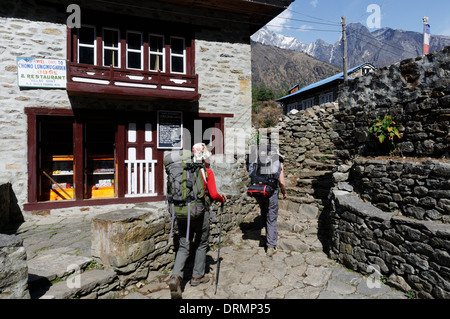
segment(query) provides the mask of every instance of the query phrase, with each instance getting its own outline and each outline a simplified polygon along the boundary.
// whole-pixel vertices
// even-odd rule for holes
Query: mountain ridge
[[[275,95],[285,95],[288,89],[297,84],[302,87],[329,77],[342,71],[339,67],[319,60],[302,52],[283,49],[273,46],[266,45],[252,41],[252,48],[251,52],[252,58],[252,86],[256,88],[264,88],[272,90]]]
[[[422,54],[422,50],[423,34],[417,32],[395,29],[387,27],[370,32],[365,26],[359,23],[347,24],[348,67],[353,67],[368,62],[380,68],[408,58],[416,57]],[[331,44],[319,39],[311,43],[304,43],[293,37],[288,37],[271,31],[264,27],[252,36],[252,41],[289,50],[305,53],[318,59],[325,62],[342,67],[343,63],[342,44],[341,38],[333,44]],[[430,52],[443,49],[446,46],[450,46],[450,37],[437,35],[432,35],[430,42]]]

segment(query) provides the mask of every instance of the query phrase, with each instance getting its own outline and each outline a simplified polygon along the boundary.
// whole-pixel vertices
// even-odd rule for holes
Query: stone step
[[[35,291],[31,294],[33,299],[71,299],[75,298],[88,299],[107,298],[108,296],[113,297],[118,297],[118,292],[112,291],[119,288],[119,280],[116,273],[113,271],[94,269],[95,270],[90,270],[69,278],[67,280],[58,282],[50,286],[47,290]]]
[[[59,280],[63,280],[76,271],[82,271],[95,260],[92,258],[67,254],[51,253],[47,253],[27,261],[28,267],[28,281],[29,289],[32,290],[40,289],[51,284],[52,281]]]
[[[329,161],[334,161],[336,158],[337,157],[333,154],[329,154],[318,152],[307,152],[305,156],[305,158],[308,158],[318,160],[325,159]]]
[[[313,168],[317,170],[327,170],[331,171],[335,166],[334,162],[326,160],[326,161],[311,159],[305,159],[302,164],[304,168]]]
[[[331,179],[332,174],[332,170],[315,170],[307,169],[303,169],[299,172],[298,177],[300,179],[315,177],[327,176],[329,175]]]
[[[314,189],[311,187],[298,187],[290,186],[292,187],[287,187],[288,196],[289,195],[299,196],[306,195],[313,195],[314,193]]]

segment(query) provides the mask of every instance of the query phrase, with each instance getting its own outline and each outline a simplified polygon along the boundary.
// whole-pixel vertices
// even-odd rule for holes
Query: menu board
[[[183,130],[182,111],[158,111],[157,134],[157,147],[165,149],[182,149],[183,143],[182,144],[183,138],[182,134]]]

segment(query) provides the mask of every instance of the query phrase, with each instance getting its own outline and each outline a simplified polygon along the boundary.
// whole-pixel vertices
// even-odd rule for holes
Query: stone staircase
[[[304,203],[309,204],[315,203],[319,206],[325,204],[330,190],[333,185],[333,180],[332,176],[335,165],[335,155],[331,154],[326,154],[318,151],[316,152],[309,152],[305,153],[305,158],[301,164],[294,168],[286,166],[286,181],[289,198],[292,202],[300,204]]]

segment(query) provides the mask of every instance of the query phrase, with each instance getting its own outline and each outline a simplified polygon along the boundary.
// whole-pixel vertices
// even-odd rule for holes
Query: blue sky
[[[450,36],[450,0],[444,0],[328,0],[295,0],[288,9],[268,24],[269,28],[275,32],[298,38],[301,42],[310,43],[320,38],[329,43],[333,43],[339,39],[341,29],[340,22],[341,16],[345,16],[347,23],[362,23],[372,31],[376,30],[378,25],[382,28],[387,27],[409,31],[423,32],[423,24],[422,20],[424,16],[428,16],[432,34]],[[379,7],[379,20],[376,11]]]

